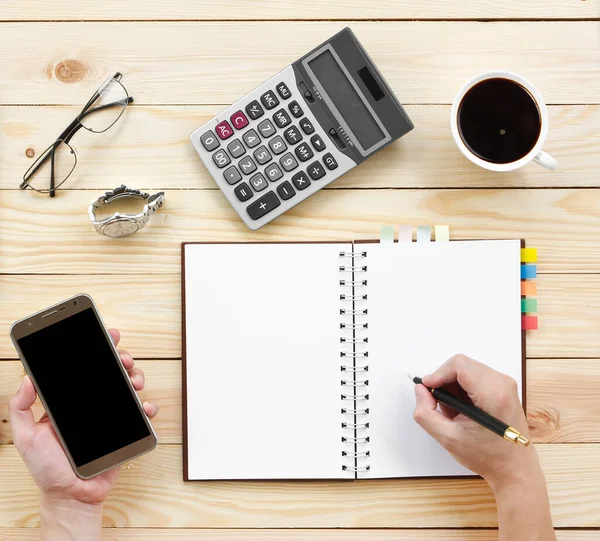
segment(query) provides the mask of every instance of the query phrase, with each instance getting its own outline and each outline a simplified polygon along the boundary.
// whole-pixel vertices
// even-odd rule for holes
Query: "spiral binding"
[[[363,319],[369,314],[365,304],[368,299],[366,289],[369,280],[359,275],[367,272],[367,251],[351,250],[353,251],[339,251],[339,258],[347,260],[339,265],[339,272],[350,273],[349,279],[340,279],[339,284],[342,289],[340,296],[340,314],[341,318],[340,329],[343,333],[339,340],[342,347],[340,356],[347,359],[340,367],[342,373],[341,386],[342,390],[341,399],[344,403],[341,409],[342,418],[341,427],[348,435],[341,438],[344,447],[341,454],[343,458],[342,470],[356,474],[370,471],[370,465],[364,463],[370,456],[370,450],[366,448],[370,441],[369,437],[363,434],[369,427],[368,392],[359,393],[359,389],[368,391],[369,380],[360,375],[368,376],[368,368],[368,337],[364,336],[369,326]]]

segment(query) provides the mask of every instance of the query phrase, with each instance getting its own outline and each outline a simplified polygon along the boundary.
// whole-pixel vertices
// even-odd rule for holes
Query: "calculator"
[[[413,129],[413,123],[352,31],[345,28],[226,109],[191,134],[191,142],[218,186],[246,225],[254,231],[293,207],[364,161],[373,154]]]

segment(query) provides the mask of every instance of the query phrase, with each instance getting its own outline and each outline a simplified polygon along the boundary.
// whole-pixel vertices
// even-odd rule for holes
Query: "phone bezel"
[[[68,459],[76,475],[83,479],[88,479],[133,459],[154,449],[158,440],[155,432],[144,410],[140,399],[133,386],[110,335],[92,298],[86,294],[79,294],[18,321],[11,326],[10,333],[11,338],[27,374],[31,379],[38,395],[45,409]],[[145,422],[150,434],[144,438],[81,466],[76,465],[55,421],[51,411],[48,407],[31,370],[18,344],[18,340],[85,310],[90,308],[93,310],[99,324],[106,339],[110,345],[114,357],[133,395],[140,414]]]

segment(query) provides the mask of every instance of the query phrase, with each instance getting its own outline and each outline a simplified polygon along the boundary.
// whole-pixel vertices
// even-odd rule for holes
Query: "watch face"
[[[123,237],[131,234],[136,232],[139,228],[139,226],[136,221],[133,220],[120,218],[120,219],[113,221],[108,223],[103,227],[101,232],[105,235],[111,237]]]

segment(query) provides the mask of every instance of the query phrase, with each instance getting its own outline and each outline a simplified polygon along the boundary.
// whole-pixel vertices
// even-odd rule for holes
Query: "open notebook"
[[[524,353],[521,327],[520,240],[380,244],[367,242],[264,244],[183,244],[183,295],[184,479],[189,480],[230,479],[339,479],[461,475],[470,474],[413,421],[414,387],[405,374],[428,374],[455,353],[464,353],[516,379],[522,390]]]

